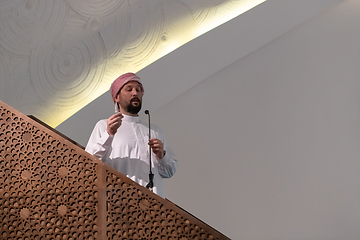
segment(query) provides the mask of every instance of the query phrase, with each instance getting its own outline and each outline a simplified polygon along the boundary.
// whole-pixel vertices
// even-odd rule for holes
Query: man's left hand
[[[156,138],[151,138],[148,143],[152,150],[156,155],[158,159],[162,159],[165,155],[164,146],[161,140],[160,140]]]

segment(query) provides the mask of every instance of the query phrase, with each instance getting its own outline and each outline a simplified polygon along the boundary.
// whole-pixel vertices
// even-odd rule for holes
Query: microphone
[[[149,182],[146,186],[146,188],[147,188],[152,191],[154,183],[153,182],[154,174],[152,172],[152,167],[151,152],[151,148],[149,145],[149,164],[150,168],[149,175]],[[148,116],[149,128],[149,139],[151,138],[151,134],[150,121],[150,114],[148,110],[145,110],[145,114],[149,115]]]

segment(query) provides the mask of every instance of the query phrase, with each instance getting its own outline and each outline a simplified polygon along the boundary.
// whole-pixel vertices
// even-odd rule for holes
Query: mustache
[[[139,98],[135,97],[131,99],[130,102],[132,102],[136,101],[141,102]]]

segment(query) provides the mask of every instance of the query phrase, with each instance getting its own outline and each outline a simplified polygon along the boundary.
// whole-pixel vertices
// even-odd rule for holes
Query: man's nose
[[[138,95],[138,92],[134,87],[131,92],[132,94],[132,96],[134,96]]]

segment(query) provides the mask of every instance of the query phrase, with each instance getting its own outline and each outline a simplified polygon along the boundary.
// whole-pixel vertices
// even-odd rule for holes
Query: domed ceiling
[[[25,114],[33,115],[54,128],[109,89],[110,84],[116,77],[125,72],[137,72],[153,62],[189,41],[226,22],[266,0],[154,0],[148,1],[140,0],[6,0],[0,2],[0,99]]]

